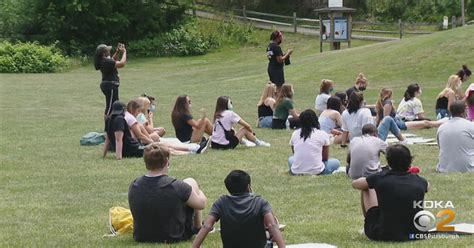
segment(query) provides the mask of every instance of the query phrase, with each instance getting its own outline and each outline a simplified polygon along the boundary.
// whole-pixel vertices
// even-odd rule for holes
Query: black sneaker
[[[198,154],[202,154],[203,153],[207,150],[208,140],[203,137],[203,139],[201,141],[199,145],[200,147],[197,151],[196,153]]]

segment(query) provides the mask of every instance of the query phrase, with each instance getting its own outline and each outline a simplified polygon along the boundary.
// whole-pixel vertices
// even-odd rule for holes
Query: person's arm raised
[[[201,228],[195,238],[192,244],[192,248],[199,248],[205,239],[208,233],[212,230],[214,225],[217,220],[214,216],[210,215],[209,215],[207,219],[204,222]]]
[[[125,46],[124,44],[120,49],[121,52],[122,50],[122,55],[121,60],[116,62],[115,67],[118,68],[123,68],[125,66],[127,59],[127,55],[126,51]]]

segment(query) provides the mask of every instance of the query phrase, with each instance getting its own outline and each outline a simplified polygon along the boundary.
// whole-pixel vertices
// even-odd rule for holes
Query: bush
[[[0,73],[34,73],[57,72],[63,70],[69,66],[67,60],[54,45],[48,46],[42,46],[37,43],[19,43],[13,44],[5,41],[0,43]]]

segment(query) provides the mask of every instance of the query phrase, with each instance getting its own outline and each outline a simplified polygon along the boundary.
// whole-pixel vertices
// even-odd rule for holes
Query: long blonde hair
[[[461,80],[461,78],[457,75],[451,75],[448,79],[446,86],[440,93],[437,98],[441,98],[442,97],[450,90],[451,90],[454,92],[456,92],[458,87],[458,85]]]
[[[393,91],[389,88],[382,88],[379,94],[378,101],[377,99],[376,106],[376,110],[377,112],[381,111],[383,115],[383,104],[387,99],[391,98]],[[393,106],[392,107],[393,109]]]
[[[276,85],[270,82],[268,82],[265,86],[262,92],[259,102],[257,103],[257,107],[263,105],[266,99],[269,98],[275,98],[276,92]]]

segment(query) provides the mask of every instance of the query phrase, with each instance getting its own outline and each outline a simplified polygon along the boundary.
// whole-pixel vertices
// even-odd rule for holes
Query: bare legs
[[[422,121],[413,121],[405,122],[407,129],[418,129],[433,128],[437,128],[446,121],[442,119],[441,120],[433,121],[424,120]]]
[[[212,135],[212,124],[208,118],[202,118],[197,121],[198,123],[198,128],[193,128],[193,130],[191,138],[191,143],[198,143],[200,142],[202,138],[204,133],[208,134],[209,136]]]
[[[362,210],[364,217],[365,217],[368,210],[373,207],[378,206],[378,202],[375,190],[373,189],[369,189],[367,190],[362,190],[361,193],[361,204]]]
[[[239,129],[239,131],[234,135],[240,140],[238,141],[242,141],[243,136],[244,137],[251,141],[255,143],[257,139],[256,136],[247,129],[244,127],[243,127]]]

